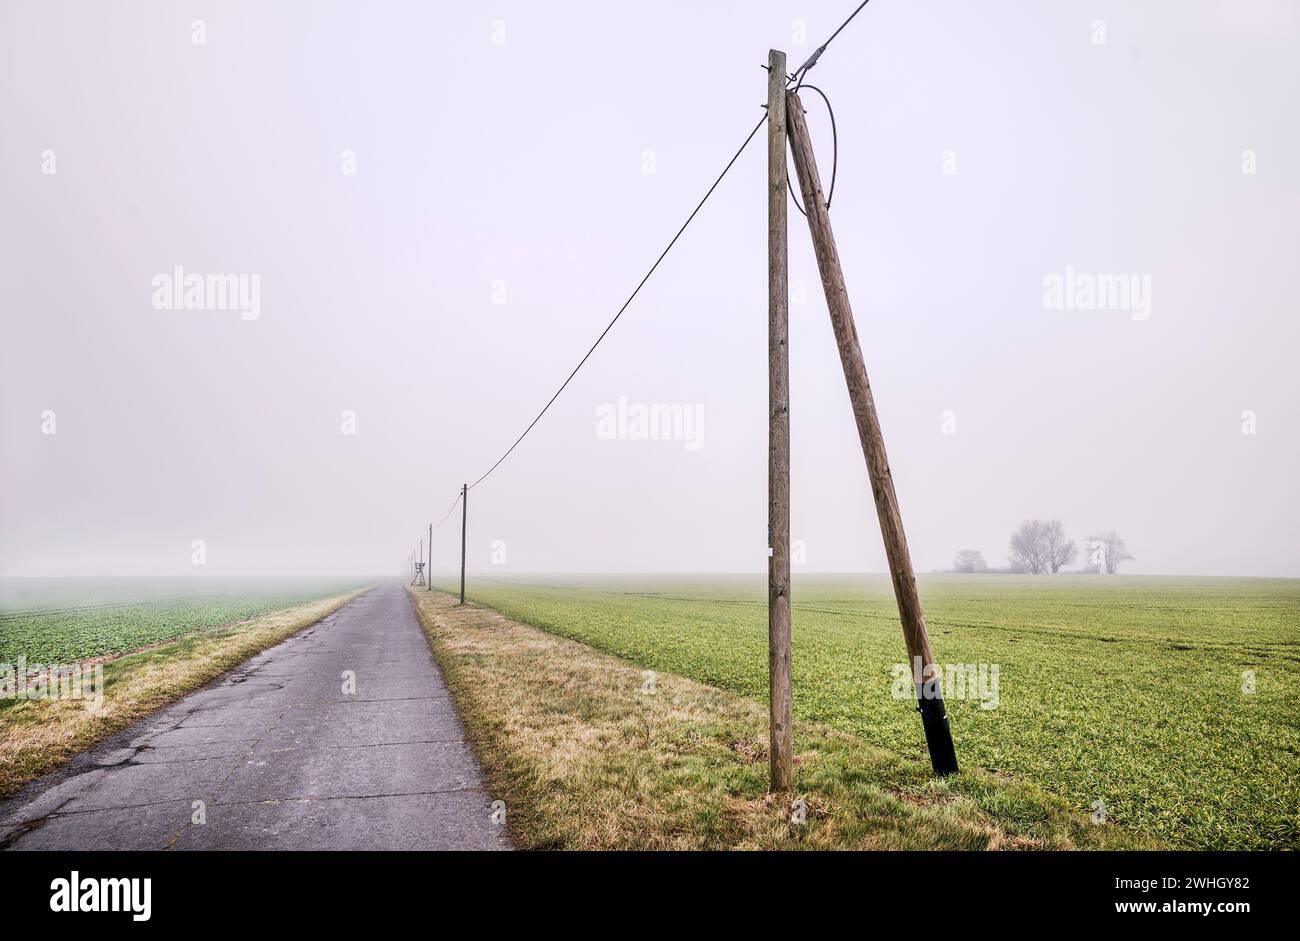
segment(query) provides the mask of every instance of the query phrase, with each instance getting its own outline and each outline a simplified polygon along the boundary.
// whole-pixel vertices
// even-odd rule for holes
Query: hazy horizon
[[[394,576],[429,524],[514,441],[595,339],[761,115],[769,47],[802,62],[856,5],[848,0],[676,3],[617,9],[591,2],[473,5],[231,2],[212,7],[11,0],[0,8],[0,270],[9,288],[0,331],[0,577],[88,575]],[[1060,519],[1074,540],[1117,529],[1135,558],[1121,575],[1300,577],[1300,389],[1293,364],[1300,339],[1300,69],[1300,7],[1283,2],[968,4],[873,0],[808,75],[833,101],[840,152],[832,220],[917,573],[948,569],[961,548],[1005,566],[1010,533],[1025,518]],[[746,574],[766,571],[767,371],[765,140],[761,132],[601,346],[525,441],[468,499],[471,574]],[[876,574],[886,569],[879,528],[803,216],[790,209],[792,534],[806,553],[798,574]],[[235,276],[217,309],[185,309],[184,275]],[[661,441],[638,435],[637,406],[675,406],[684,422]],[[460,508],[434,536],[434,574],[459,565]],[[820,97],[804,97],[824,179],[831,173],[831,132]]]
[[[224,580],[253,579],[316,579],[409,580],[409,576],[387,573],[358,571],[354,572],[241,572],[195,575],[187,573],[163,574],[124,574],[102,573],[33,575],[0,575],[0,583],[31,580],[86,579],[201,579]],[[467,592],[472,590],[473,579],[550,578],[565,580],[588,577],[635,578],[741,578],[766,579],[766,571],[667,571],[621,571],[615,570],[593,571],[529,571],[467,570]],[[918,579],[929,576],[954,576],[971,579],[1009,577],[1039,579],[1074,577],[1095,577],[1101,579],[1133,578],[1179,580],[1250,579],[1273,580],[1297,580],[1297,576],[1275,575],[1235,575],[1213,574],[1186,575],[1135,571],[1108,575],[1075,569],[1056,573],[1041,573],[995,571],[984,573],[962,573],[942,569],[918,570],[914,573]],[[863,577],[891,579],[889,571],[817,570],[792,570],[792,580],[797,581],[801,576],[822,577]],[[435,589],[439,582],[449,583],[459,578],[459,569],[434,569]]]

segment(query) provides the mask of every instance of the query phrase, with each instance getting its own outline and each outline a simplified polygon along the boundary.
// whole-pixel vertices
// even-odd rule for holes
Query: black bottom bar
[[[346,927],[359,923],[373,934],[396,916],[438,918],[463,914],[498,924],[514,915],[533,927],[550,913],[580,904],[583,918],[613,925],[627,921],[627,885],[694,907],[693,919],[716,913],[732,928],[750,917],[771,925],[772,906],[718,906],[720,890],[747,891],[764,878],[809,882],[832,899],[853,899],[854,912],[875,924],[894,917],[912,926],[936,913],[936,901],[915,897],[915,886],[942,883],[942,919],[966,937],[990,922],[1011,924],[1090,923],[1099,919],[1131,921],[1140,926],[1169,925],[1180,933],[1192,922],[1217,926],[1216,936],[1227,937],[1253,915],[1268,915],[1270,925],[1294,914],[1295,854],[1282,853],[754,853],[750,854],[432,853],[39,853],[0,853],[0,882],[5,922],[13,936],[51,941],[83,928],[159,929],[174,941],[201,923],[257,923],[260,933],[283,926],[298,936],[319,925],[325,938],[338,938]],[[71,882],[74,871],[81,886],[91,879],[150,878],[149,922],[135,922],[130,911],[68,913],[59,909],[57,880]],[[808,911],[789,906],[801,926],[843,915],[813,904]],[[505,898],[493,894],[498,886],[510,887]]]

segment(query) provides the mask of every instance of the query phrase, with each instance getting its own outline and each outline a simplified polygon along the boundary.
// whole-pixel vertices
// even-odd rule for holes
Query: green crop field
[[[1075,576],[932,576],[919,579],[937,662],[998,666],[997,697],[948,698],[960,761],[1033,781],[1087,812],[1103,810],[1111,821],[1145,831],[1176,847],[1210,849],[1300,848],[1300,580]],[[470,578],[470,598],[520,620],[612,653],[647,668],[676,673],[763,700],[767,699],[766,588],[761,577],[664,577],[513,579]],[[914,705],[894,697],[893,666],[906,659],[890,585],[883,576],[796,576],[793,592],[793,671],[795,717],[823,722],[905,755],[924,757],[924,740]]]
[[[0,663],[16,662],[22,656],[30,663],[69,663],[104,655],[126,652],[312,600],[340,594],[366,584],[358,579],[178,577],[170,578],[41,578],[0,580]]]

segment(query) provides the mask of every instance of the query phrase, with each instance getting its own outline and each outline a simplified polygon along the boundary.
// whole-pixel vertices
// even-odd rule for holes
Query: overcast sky
[[[797,65],[846,17],[852,0],[711,2],[277,3],[6,0],[0,7],[0,305],[0,575],[394,572],[425,526],[508,447],[586,350],[762,113],[767,49],[783,48]],[[1297,342],[1300,338],[1300,9],[1292,2],[920,2],[873,0],[809,75],[835,105],[840,157],[833,222],[917,570],[944,568],[967,546],[1003,564],[1010,532],[1025,517],[1059,518],[1076,538],[1114,527],[1137,558],[1130,572],[1300,576]],[[533,433],[470,497],[469,567],[480,571],[763,571],[766,564],[766,160],[761,133],[626,314]],[[881,537],[804,221],[790,212],[793,536],[805,544],[807,571],[883,571]],[[212,310],[170,309],[165,280],[183,273],[241,275],[258,302]],[[637,440],[616,420],[620,401],[678,405],[698,422],[676,440]],[[1117,310],[1072,292],[1094,275],[1132,275],[1136,292]],[[831,129],[819,98],[805,99],[824,179],[830,175]],[[436,534],[435,566],[450,569],[458,552],[458,515]],[[1072,286],[1069,303],[1049,298],[1053,275]]]

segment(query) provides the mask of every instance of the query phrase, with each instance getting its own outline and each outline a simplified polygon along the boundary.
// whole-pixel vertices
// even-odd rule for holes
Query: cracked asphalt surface
[[[229,849],[374,850],[509,849],[503,828],[491,821],[491,799],[408,597],[400,584],[390,583],[369,591],[314,626],[253,657],[210,684],[82,754],[64,768],[31,784],[0,808],[0,848],[13,849],[104,850],[206,850]],[[345,670],[355,674],[355,693],[344,693]]]

